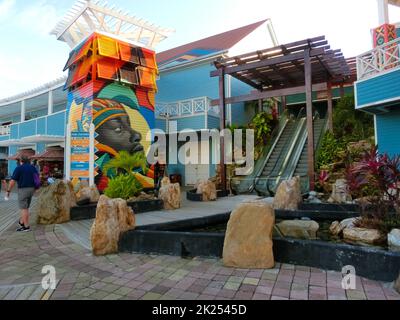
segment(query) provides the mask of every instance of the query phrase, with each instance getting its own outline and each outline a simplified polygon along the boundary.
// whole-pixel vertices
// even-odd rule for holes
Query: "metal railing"
[[[211,99],[207,97],[200,97],[196,98],[166,103],[156,103],[155,113],[156,117],[162,114],[168,114],[170,118],[178,118],[188,116],[192,116],[196,115],[207,114],[219,117],[219,111],[218,107],[211,106]]]
[[[400,37],[394,40],[377,47],[357,57],[357,72],[358,80],[360,80],[368,78],[383,72],[400,66]]]
[[[11,127],[10,125],[6,125],[4,126],[0,126],[0,136],[10,135]]]

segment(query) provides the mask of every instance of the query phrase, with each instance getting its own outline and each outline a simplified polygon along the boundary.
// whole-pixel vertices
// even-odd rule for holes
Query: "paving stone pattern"
[[[220,259],[183,259],[179,257],[132,254],[121,254],[95,258],[88,249],[70,240],[58,226],[39,226],[32,222],[32,233],[16,233],[18,212],[15,199],[8,202],[0,201],[0,217],[12,222],[0,231],[0,299],[11,300],[38,300],[42,299],[59,300],[113,300],[117,299],[132,300],[290,300],[400,300],[400,295],[388,284],[357,277],[357,290],[342,290],[341,285],[342,278],[340,273],[299,266],[278,263],[273,270],[257,270],[225,268]],[[44,290],[41,285],[43,275],[41,272],[44,265],[53,265],[56,270],[57,285],[55,290]]]

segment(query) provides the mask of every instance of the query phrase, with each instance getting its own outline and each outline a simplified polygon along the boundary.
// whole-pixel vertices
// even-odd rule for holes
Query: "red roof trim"
[[[240,41],[254,31],[268,20],[267,19],[236,29],[232,30],[219,34],[203,39],[190,43],[177,47],[157,54],[157,62],[160,64],[167,61],[180,56],[192,50],[200,48],[214,49],[218,51],[226,50],[231,48]]]

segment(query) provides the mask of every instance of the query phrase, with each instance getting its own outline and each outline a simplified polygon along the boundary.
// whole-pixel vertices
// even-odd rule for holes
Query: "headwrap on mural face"
[[[95,99],[92,104],[93,116],[93,122],[97,134],[98,150],[110,153],[113,157],[120,151],[125,150],[132,153],[137,152],[143,152],[143,147],[141,144],[142,137],[141,133],[133,129],[131,125],[129,116],[126,110],[126,106],[116,101],[107,99]]]
[[[119,103],[115,101],[111,100],[101,99],[97,99],[93,101],[92,109],[93,113],[93,124],[95,125],[95,129],[97,129],[103,124],[109,120],[119,117],[122,117],[127,115],[125,110],[123,106]]]

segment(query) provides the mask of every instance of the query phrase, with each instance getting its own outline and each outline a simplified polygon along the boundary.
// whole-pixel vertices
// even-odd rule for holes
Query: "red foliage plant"
[[[360,161],[352,164],[347,169],[347,180],[350,191],[354,197],[366,197],[373,212],[372,217],[380,219],[384,219],[391,210],[400,208],[400,156],[391,157],[387,154],[379,154],[377,147],[373,147],[371,150],[365,153]]]

